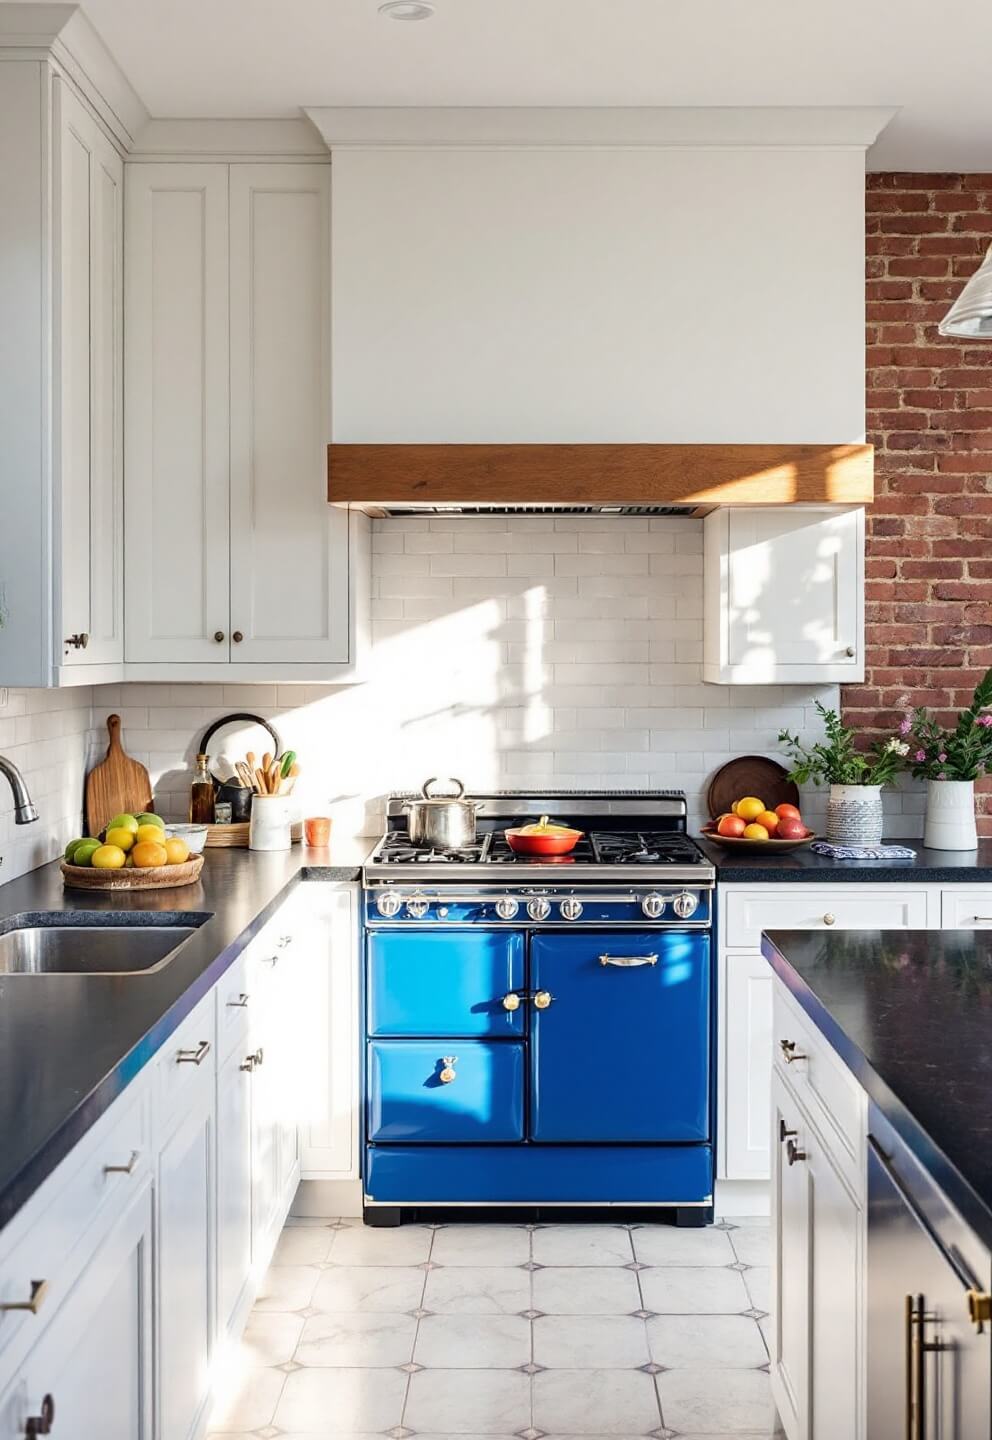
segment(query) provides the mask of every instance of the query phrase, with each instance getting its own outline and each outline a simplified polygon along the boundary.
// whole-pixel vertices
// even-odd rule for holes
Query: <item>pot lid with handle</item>
[[[460,804],[477,809],[481,802],[470,798],[466,799],[464,783],[459,779],[452,777],[443,783],[456,788],[452,794],[431,794],[431,788],[442,783],[439,777],[432,777],[424,782],[419,797],[408,799],[403,802],[403,808],[408,809],[412,807],[437,806]]]

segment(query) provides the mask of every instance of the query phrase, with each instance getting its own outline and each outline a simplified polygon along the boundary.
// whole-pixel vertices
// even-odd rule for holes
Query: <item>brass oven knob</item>
[[[510,992],[502,997],[502,1006],[506,1012],[514,1012],[519,1009],[521,1002],[521,997],[515,992]]]
[[[456,1078],[456,1072],[453,1068],[456,1062],[458,1057],[450,1056],[443,1058],[442,1064],[443,1066],[439,1074],[439,1079],[442,1084],[451,1084]]]
[[[533,1002],[536,1009],[541,1010],[545,1010],[551,1005],[553,998],[550,992],[543,990],[539,990],[534,993]]]

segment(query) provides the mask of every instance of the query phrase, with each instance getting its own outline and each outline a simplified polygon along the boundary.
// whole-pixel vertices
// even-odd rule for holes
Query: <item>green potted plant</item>
[[[792,762],[790,778],[798,784],[830,785],[826,839],[835,844],[877,845],[882,839],[883,818],[881,788],[892,782],[903,767],[910,750],[910,742],[897,736],[878,741],[867,751],[857,750],[855,742],[855,732],[843,724],[838,713],[817,701],[815,705],[825,728],[824,739],[811,745],[804,744],[799,737],[783,729],[778,738]]]
[[[945,728],[922,707],[903,719],[899,728],[910,746],[912,775],[928,782],[924,842],[930,849],[967,850],[976,848],[978,842],[975,818],[974,782],[981,776],[992,772],[992,714],[987,712],[992,703],[992,672],[991,668],[976,687],[971,705],[960,713],[954,728]]]

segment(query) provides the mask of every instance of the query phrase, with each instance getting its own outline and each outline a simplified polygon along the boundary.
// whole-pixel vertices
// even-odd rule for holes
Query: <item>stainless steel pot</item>
[[[473,845],[476,840],[476,801],[464,799],[464,784],[456,778],[448,783],[457,787],[455,794],[437,795],[431,793],[431,787],[438,785],[438,777],[432,777],[422,786],[422,798],[405,802],[410,840],[417,845],[423,845],[438,849],[459,849]]]

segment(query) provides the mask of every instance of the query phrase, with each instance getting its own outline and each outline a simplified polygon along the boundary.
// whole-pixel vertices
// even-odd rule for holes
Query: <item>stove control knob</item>
[[[529,917],[535,921],[541,921],[545,920],[549,917],[551,910],[551,904],[546,898],[537,898],[528,902],[527,909]]]
[[[698,907],[698,898],[690,892],[685,891],[674,897],[673,908],[679,919],[688,919],[694,914]]]
[[[406,905],[407,912],[413,919],[421,919],[427,914],[429,907],[429,903],[425,898],[419,897],[414,897],[409,900]]]
[[[377,896],[376,907],[379,914],[387,919],[397,916],[401,907],[401,898],[395,891],[386,891]]]
[[[507,920],[511,920],[517,915],[519,908],[519,902],[513,896],[505,896],[498,899],[495,904],[495,912],[500,919]]]
[[[583,906],[580,900],[576,897],[572,896],[568,896],[561,901],[560,908],[561,917],[567,921],[574,921],[579,919],[583,912]]]
[[[648,919],[657,919],[661,917],[665,909],[666,902],[660,894],[652,892],[644,896],[641,903],[642,912]]]

